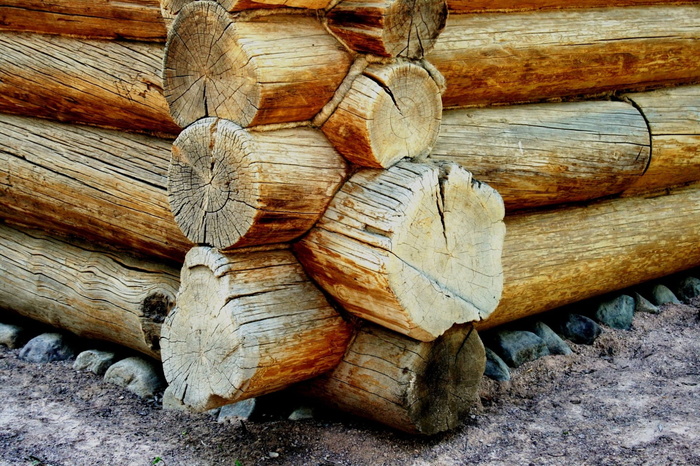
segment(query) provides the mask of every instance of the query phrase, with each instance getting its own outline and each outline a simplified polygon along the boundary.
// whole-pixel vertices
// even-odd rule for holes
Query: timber
[[[365,325],[358,332],[341,362],[333,371],[302,385],[299,392],[335,408],[377,421],[408,433],[430,435],[456,428],[463,422],[474,404],[485,365],[485,351],[477,332],[469,325],[456,326],[431,343],[420,342],[372,325]]]
[[[697,0],[570,0],[566,1],[558,0],[448,0],[448,6],[450,11],[454,13],[463,13],[510,12],[534,10],[563,9],[624,7],[648,5],[692,4],[697,2]]]
[[[0,223],[0,268],[3,272],[0,276],[0,306],[24,316],[74,333],[82,337],[110,341],[133,349],[153,357],[159,357],[160,323],[173,305],[178,284],[178,274],[176,269],[158,262],[138,260],[128,255],[106,250],[86,243],[65,240],[32,230],[20,230]]]
[[[55,230],[67,235],[82,237],[96,244],[109,244],[142,256],[158,258],[174,262],[181,262],[192,244],[180,231],[172,216],[167,199],[167,169],[170,156],[170,142],[143,135],[131,134],[95,128],[0,114],[0,203],[0,216],[31,227]]]
[[[130,131],[147,132],[158,134],[175,134],[180,130],[170,117],[162,91],[160,72],[162,61],[162,45],[134,42],[82,40],[56,36],[4,33],[0,37],[0,98],[0,112],[46,118],[66,122],[87,124]]]
[[[326,31],[321,23],[312,17],[279,15],[263,16],[247,21],[234,21],[227,11],[214,2],[202,1],[188,4],[180,12],[169,34],[165,52],[163,75],[164,91],[173,117],[180,126],[184,127],[203,117],[218,117],[232,120],[243,127],[310,120],[331,99],[348,72],[351,62],[350,56],[338,41]]]
[[[342,0],[329,11],[326,17],[328,28],[352,50],[387,57],[421,58],[432,49],[437,38],[444,28],[447,16],[447,6],[445,0]]]
[[[321,216],[335,193],[348,176],[347,165],[318,130],[304,127],[262,132],[248,131],[227,120],[206,117],[185,129],[174,143],[169,175],[169,198],[175,219],[182,230],[192,242],[225,248],[287,242],[297,238],[308,231]]]
[[[625,96],[629,101],[634,103],[644,115],[648,123],[651,134],[652,156],[651,162],[643,177],[625,191],[625,195],[636,195],[640,193],[662,189],[689,182],[700,180],[700,86],[687,86],[644,93],[630,94]]]
[[[472,180],[470,173],[455,164],[414,164],[402,162],[386,170],[365,169],[355,174],[334,198],[321,220],[296,246],[296,252],[310,276],[350,313],[421,341],[432,341],[455,324],[482,319],[489,315],[497,305],[502,287],[500,257],[504,231],[502,220],[504,213],[502,199],[492,188]]]
[[[439,138],[431,155],[431,159],[456,162],[472,172],[475,177],[496,189],[503,198],[507,210],[511,210],[594,199],[620,193],[635,183],[644,173],[650,161],[650,138],[644,118],[633,106],[622,102],[591,101],[583,102],[537,104],[516,106],[449,110],[444,112]]]
[[[700,263],[700,194],[700,185],[696,184],[674,190],[666,195],[655,197],[635,197],[607,200],[585,205],[511,215],[506,217],[507,233],[503,249],[503,269],[505,280],[502,298],[497,308],[489,318],[476,324],[479,329],[488,328],[578,301],[692,268]]]
[[[438,136],[442,114],[442,105],[438,86],[425,69],[412,63],[400,62],[387,65],[370,65],[356,78],[336,109],[322,127],[323,132],[344,157],[357,165],[374,168],[387,168],[404,158],[410,159],[428,155]]]
[[[0,31],[28,32],[63,35],[93,39],[118,39],[157,42],[165,42],[166,31],[158,0],[127,0],[123,1],[109,0],[4,0],[0,8]]]
[[[341,360],[351,334],[351,328],[330,305],[323,295],[305,275],[302,268],[288,249],[257,252],[222,253],[209,247],[196,247],[189,252],[183,266],[176,306],[166,319],[162,331],[162,357],[169,395],[193,411],[202,411],[275,391],[321,374],[335,367]]]
[[[665,6],[547,11],[506,14],[451,15],[432,52],[426,57],[444,76],[448,85],[442,99],[444,107],[477,106],[498,103],[530,102],[561,97],[575,96],[628,89],[641,89],[653,86],[666,86],[697,81],[700,77],[700,9],[695,6],[670,5]]]

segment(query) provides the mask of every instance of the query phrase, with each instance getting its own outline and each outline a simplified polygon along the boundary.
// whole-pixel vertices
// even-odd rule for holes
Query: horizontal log
[[[56,230],[68,234],[83,237],[97,244],[109,244],[143,255],[181,262],[191,244],[180,231],[174,220],[167,201],[167,168],[170,157],[170,143],[166,140],[84,126],[62,124],[49,121],[0,114],[0,216],[36,228]]]
[[[187,5],[180,11],[169,35],[165,53],[163,74],[164,90],[173,117],[177,123],[184,127],[203,117],[218,117],[231,120],[244,127],[259,125],[310,120],[331,99],[348,72],[351,64],[350,55],[316,18],[296,15],[277,15],[263,16],[247,21],[234,21],[230,14],[216,3],[208,1],[199,1]]]
[[[622,102],[598,101],[550,104],[538,104],[477,109],[461,109],[444,111],[440,134],[431,155],[432,159],[456,162],[472,172],[477,179],[487,183],[500,193],[508,210],[587,200],[619,193],[637,181],[645,171],[650,159],[650,138],[645,120],[633,106]]]
[[[452,15],[432,52],[426,57],[446,78],[447,88],[443,96],[444,107],[477,106],[498,103],[528,102],[624,89],[633,89],[697,81],[700,77],[700,9],[694,6],[670,5],[660,6],[532,12],[508,14]]]
[[[489,315],[498,304],[502,283],[500,256],[504,232],[502,220],[504,214],[502,201],[493,188],[472,180],[470,173],[455,164],[415,164],[402,162],[387,170],[365,169],[355,174],[336,195],[321,220],[296,246],[297,255],[311,277],[343,306],[348,312],[418,340],[432,341],[455,324],[482,319]]]
[[[159,42],[165,42],[166,31],[158,0],[4,0],[0,8],[0,31],[28,32],[63,35],[96,39],[118,39]]]
[[[684,270],[700,265],[700,197],[700,183],[672,191],[666,195],[652,198],[634,197],[601,201],[589,205],[518,214],[506,217],[507,233],[503,250],[504,289],[500,303],[490,318],[476,324],[479,329],[484,329]]]
[[[419,342],[377,327],[366,325],[359,331],[350,345],[341,363],[332,371],[301,385],[298,390],[303,394],[338,409],[358,415],[413,434],[431,435],[455,428],[463,422],[474,405],[485,365],[485,351],[480,338],[470,325],[456,326],[431,343]]]
[[[159,357],[160,324],[173,306],[178,283],[178,270],[157,262],[138,260],[128,255],[112,252],[89,244],[55,238],[37,231],[16,229],[0,223],[0,306],[24,316],[71,332],[83,337],[108,341],[137,350],[153,357]]]
[[[652,155],[651,162],[645,174],[626,190],[625,195],[638,195],[639,193],[662,189],[689,182],[700,180],[700,86],[688,86],[643,93],[631,94],[624,96],[630,101],[635,104],[644,115],[648,123],[651,134]]]
[[[125,130],[161,134],[175,134],[180,130],[169,116],[167,104],[163,96],[160,74],[163,50],[160,44],[129,42],[81,40],[57,36],[8,33],[0,35],[0,95],[0,112],[54,119],[66,122],[81,123]]]
[[[664,4],[689,4],[696,3],[698,0],[448,0],[448,7],[451,12],[460,14],[465,13],[508,12],[534,10],[561,9],[588,8],[601,8],[634,6]]]
[[[262,132],[248,131],[227,120],[206,117],[191,125],[182,132],[173,145],[173,155],[169,172],[169,198],[176,222],[189,239],[198,244],[211,245],[221,249],[291,241],[306,233],[322,215],[334,195],[348,176],[348,166],[318,130],[305,127]]]
[[[351,328],[327,301],[323,295],[305,275],[302,268],[290,251],[285,249],[260,252],[222,253],[209,247],[196,247],[188,253],[182,270],[181,283],[176,306],[164,322],[161,339],[164,372],[169,384],[168,395],[193,411],[202,411],[275,391],[297,382],[314,377],[335,367],[342,358],[351,334]]]

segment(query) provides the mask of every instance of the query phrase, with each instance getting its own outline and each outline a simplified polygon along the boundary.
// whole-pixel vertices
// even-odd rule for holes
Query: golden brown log
[[[400,62],[387,65],[369,65],[352,83],[351,87],[331,116],[321,128],[338,152],[350,161],[361,166],[376,168],[387,168],[404,158],[412,158],[429,154],[439,133],[442,110],[439,88],[428,72],[419,66],[408,62]]]
[[[74,122],[132,131],[176,134],[179,130],[168,114],[167,104],[162,94],[160,74],[162,59],[162,46],[158,44],[127,42],[82,40],[56,36],[6,33],[0,36],[0,105],[1,112],[47,118],[67,122]]]
[[[637,106],[647,120],[651,134],[652,156],[648,169],[642,177],[626,191],[624,195],[638,195],[639,193],[662,189],[689,182],[700,180],[700,86],[688,86],[643,93],[632,94],[624,96]]]
[[[110,341],[139,351],[154,357],[159,357],[160,324],[173,305],[178,284],[178,274],[175,268],[156,262],[138,260],[128,255],[105,250],[90,244],[56,238],[34,230],[20,230],[0,223],[0,301],[0,305],[21,315],[74,333],[82,337]]]
[[[474,404],[485,365],[485,354],[483,345],[476,331],[469,325],[456,326],[431,343],[419,342],[375,326],[365,325],[358,333],[349,347],[341,363],[331,372],[301,385],[299,390],[304,394],[331,406],[390,426],[414,434],[431,435],[452,429],[460,425]]]
[[[95,39],[120,39],[159,42],[165,42],[166,32],[158,0],[23,0],[4,0],[0,8],[0,31],[28,32],[63,35]]]
[[[335,367],[341,360],[351,334],[351,328],[328,303],[321,292],[309,281],[300,265],[289,250],[237,253],[222,253],[208,247],[196,247],[188,253],[182,270],[181,287],[177,297],[177,304],[164,323],[161,338],[164,373],[169,383],[167,394],[193,411],[202,411],[275,391],[297,382],[316,376]]]
[[[169,198],[175,219],[182,230],[193,242],[223,248],[287,242],[300,236],[309,230],[322,214],[348,174],[347,165],[318,130],[304,127],[263,132],[248,131],[227,120],[206,118],[186,128],[175,142],[169,174]]]
[[[355,174],[334,198],[321,220],[297,245],[296,251],[308,274],[351,313],[418,340],[432,341],[454,324],[482,319],[489,315],[499,302],[502,283],[500,257],[504,231],[502,220],[504,212],[501,198],[492,188],[472,180],[470,173],[455,164],[414,164],[402,162],[386,170],[364,169]]]
[[[184,127],[201,118],[210,116],[229,119],[244,127],[248,126],[309,120],[330,100],[347,73],[351,63],[349,55],[338,41],[329,34],[318,20],[312,17],[277,15],[259,17],[250,21],[233,21],[228,12],[214,2],[202,1],[188,4],[180,12],[170,32],[165,53],[163,74],[166,98],[175,121]]]
[[[700,265],[700,184],[676,189],[663,196],[647,198],[641,197],[606,200],[588,205],[519,214],[506,217],[507,232],[503,253],[504,286],[502,299],[494,313],[484,321],[476,324],[479,329],[488,328],[598,295],[624,288]]]
[[[82,126],[61,124],[45,120],[25,118],[0,114],[0,216],[18,223],[38,228],[56,230],[67,234],[86,238],[95,244],[109,244],[141,255],[181,262],[191,243],[180,231],[174,220],[167,201],[167,168],[170,156],[170,141],[139,135]]]
[[[503,198],[507,210],[587,200],[619,193],[637,181],[645,171],[650,159],[650,138],[645,120],[633,106],[620,102],[593,101],[582,102],[449,110],[444,112],[440,134],[431,156],[432,159],[456,162],[472,172],[475,177],[496,189]]]
[[[569,0],[565,1],[561,0],[448,0],[448,7],[451,12],[460,14],[465,13],[508,12],[534,10],[563,9],[586,8],[601,8],[635,6],[645,5],[668,4],[689,4],[696,3],[698,0]]]
[[[421,58],[432,49],[438,36],[444,28],[447,15],[447,6],[445,0],[342,0],[326,14],[328,28],[352,50],[387,57]]]
[[[446,78],[447,88],[443,96],[444,107],[477,106],[495,103],[529,102],[560,97],[692,82],[700,78],[700,9],[694,6],[668,5],[643,7],[549,11],[506,14],[452,15],[432,52],[426,57]]]

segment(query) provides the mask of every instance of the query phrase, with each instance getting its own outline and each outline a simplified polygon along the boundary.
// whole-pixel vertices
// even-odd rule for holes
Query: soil
[[[212,414],[192,414],[163,410],[158,399],[146,401],[104,382],[94,374],[73,371],[70,362],[34,364],[18,360],[18,350],[0,349],[0,465],[282,465],[396,465],[509,464],[700,465],[700,298],[689,305],[666,305],[660,315],[636,314],[632,331],[607,329],[592,346],[570,344],[575,354],[567,356],[548,356],[514,369],[511,382],[496,382],[484,377],[479,400],[465,425],[455,431],[429,438],[414,437],[359,419],[320,409],[314,420],[290,421],[285,417],[296,401],[288,391],[264,400],[262,414],[244,423],[218,424]]]

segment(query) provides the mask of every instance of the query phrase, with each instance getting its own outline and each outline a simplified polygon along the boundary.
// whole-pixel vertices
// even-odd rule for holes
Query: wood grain
[[[570,0],[566,1],[560,0],[448,0],[448,6],[450,11],[456,13],[466,13],[509,12],[533,10],[565,9],[586,8],[603,8],[666,4],[692,4],[697,2],[697,0]]]

